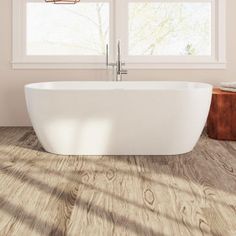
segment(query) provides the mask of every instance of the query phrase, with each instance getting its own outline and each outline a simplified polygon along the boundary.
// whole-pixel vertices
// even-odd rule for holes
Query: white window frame
[[[122,58],[126,63],[126,67],[129,69],[226,69],[226,32],[225,25],[226,11],[225,0],[147,0],[145,1],[154,2],[212,2],[212,56],[128,56],[128,2],[144,2],[145,0],[102,0],[104,2],[110,2],[110,40],[109,45],[111,49],[109,53],[110,58],[114,60],[116,48],[116,43],[117,39],[120,39],[122,44]],[[12,63],[14,69],[100,69],[106,69],[105,56],[32,56],[26,55],[26,4],[28,0],[13,0],[13,59]],[[100,0],[85,0],[88,2],[99,2]],[[33,2],[41,2],[44,0],[29,0]]]
[[[43,68],[47,69],[54,68],[59,68],[63,69],[72,68],[100,68],[104,67],[105,68],[104,64],[106,57],[102,56],[92,55],[93,56],[61,55],[52,56],[44,55],[26,55],[26,32],[27,2],[44,2],[44,0],[13,0],[13,68],[19,69],[23,68],[37,68]],[[106,2],[110,3],[110,23],[110,31],[109,36],[110,40],[109,45],[110,48],[114,48],[113,41],[114,43],[114,19],[113,15],[114,7],[113,0],[86,0],[86,2]],[[113,50],[110,50],[110,57],[113,58]],[[44,3],[47,4],[54,4],[52,3]]]

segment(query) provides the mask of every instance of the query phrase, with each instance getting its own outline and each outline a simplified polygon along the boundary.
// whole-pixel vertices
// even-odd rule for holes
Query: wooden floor
[[[44,152],[31,128],[0,128],[0,235],[32,236],[37,235],[105,236],[120,235],[147,235],[168,236],[209,235],[236,236],[236,142],[222,142],[210,140],[204,134],[193,152],[185,155],[175,156],[98,156],[94,157],[84,156],[58,156]]]

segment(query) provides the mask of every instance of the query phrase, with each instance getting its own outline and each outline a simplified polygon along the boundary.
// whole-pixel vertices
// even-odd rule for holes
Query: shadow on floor
[[[94,158],[83,156],[60,156],[49,154],[44,152],[35,135],[32,129],[28,128],[24,135],[16,135],[16,137],[11,139],[0,139],[0,145],[16,147],[13,153],[11,149],[5,151],[0,147],[0,153],[2,161],[0,165],[0,171],[6,175],[12,176],[17,180],[31,185],[46,193],[57,197],[66,204],[71,204],[76,207],[88,210],[94,215],[122,227],[126,227],[130,232],[137,233],[144,235],[165,235],[136,221],[113,212],[108,212],[101,207],[93,205],[88,201],[76,195],[76,199],[70,193],[56,187],[51,186],[39,180],[34,178],[25,172],[20,170],[15,170],[14,166],[20,163],[27,165],[32,166],[45,174],[57,176],[59,178],[66,178],[69,182],[85,188],[105,194],[110,196],[118,201],[124,202],[135,207],[139,210],[144,209],[150,211],[154,210],[146,206],[121,197],[83,181],[84,173],[95,170],[98,174],[101,168],[101,173],[107,174],[106,170],[112,172],[108,181],[113,181],[116,174],[120,174],[137,178],[142,179],[152,184],[182,192],[202,198],[203,196],[193,190],[192,192],[182,189],[178,185],[168,185],[156,179],[152,175],[163,174],[174,178],[178,178],[185,182],[194,183],[203,187],[204,195],[207,201],[223,205],[225,207],[230,207],[227,203],[214,199],[214,191],[206,192],[204,188],[220,190],[235,195],[236,189],[236,175],[234,169],[236,165],[236,159],[232,155],[232,150],[230,152],[219,143],[214,141],[208,141],[203,136],[196,148],[193,152],[185,155],[174,156],[103,156]],[[88,169],[84,169],[80,172],[71,170],[65,172],[53,170],[49,167],[45,167],[40,163],[51,163],[66,160],[71,163],[72,167],[74,162],[78,161],[79,157],[81,160],[81,165],[86,164]],[[13,217],[18,214],[19,209],[15,206],[11,206],[10,202],[0,197],[0,206],[6,206],[0,209],[5,212],[8,210]],[[39,232],[42,224],[45,223],[42,220],[30,215],[21,208],[27,222],[28,217],[35,219],[29,223],[30,228],[36,221],[40,224],[34,229]],[[161,216],[179,224],[185,223],[170,216],[162,214]],[[27,153],[27,149],[33,151],[31,156],[25,157],[24,153]],[[60,230],[50,225],[45,225],[53,231]],[[198,226],[188,226],[195,230],[200,230]],[[6,156],[7,165],[3,164]],[[218,149],[214,149],[217,144]],[[155,214],[161,214],[154,211]],[[229,163],[233,164],[230,167]],[[33,168],[29,173],[34,170]]]

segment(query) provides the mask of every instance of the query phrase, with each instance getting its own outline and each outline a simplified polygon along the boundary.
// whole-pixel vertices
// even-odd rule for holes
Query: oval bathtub
[[[212,86],[207,84],[186,82],[48,82],[31,84],[25,86],[25,91],[27,106],[30,118],[35,131],[39,139],[45,150],[51,153],[66,155],[172,155],[190,152],[196,144],[202,132],[208,115],[212,94]]]

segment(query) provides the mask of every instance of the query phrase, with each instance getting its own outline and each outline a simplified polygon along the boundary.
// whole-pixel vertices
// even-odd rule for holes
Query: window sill
[[[145,63],[128,63],[126,66],[127,69],[143,69],[141,70],[150,69],[203,69],[226,69],[226,62],[212,62],[208,63],[204,62],[205,63]],[[86,69],[106,69],[105,63],[72,63],[25,63],[13,62],[12,64],[12,68],[15,69]]]

